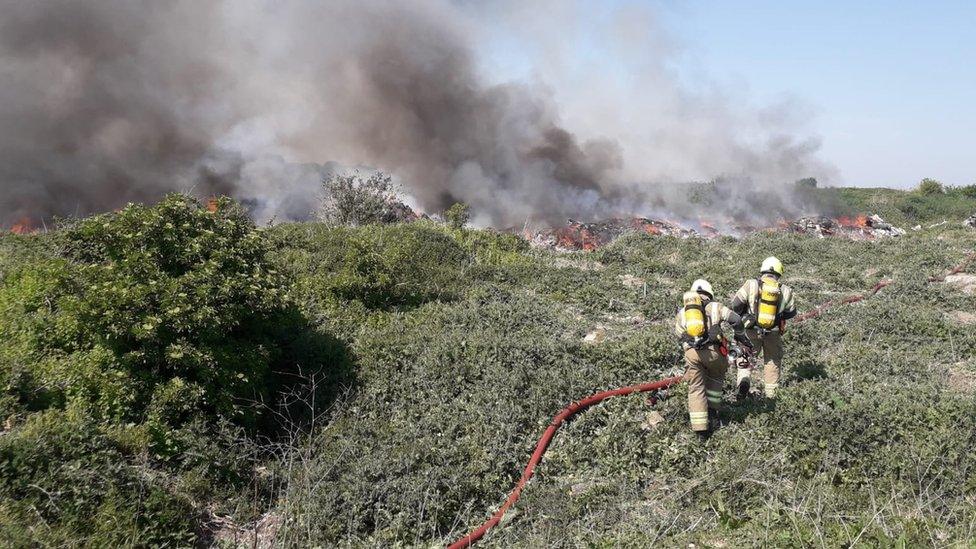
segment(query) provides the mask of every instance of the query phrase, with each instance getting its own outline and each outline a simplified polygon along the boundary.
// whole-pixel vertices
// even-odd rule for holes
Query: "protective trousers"
[[[763,372],[765,397],[774,398],[779,385],[782,359],[784,354],[782,339],[782,334],[778,331],[768,331],[761,335],[756,329],[747,330],[747,335],[754,346],[757,354],[761,351],[764,363]],[[741,373],[736,376],[739,380]]]
[[[701,349],[690,348],[685,351],[686,371],[683,379],[688,382],[688,406],[691,428],[695,431],[707,431],[709,427],[708,409],[718,409],[722,399],[725,377],[728,367],[728,359],[713,346],[709,346]]]

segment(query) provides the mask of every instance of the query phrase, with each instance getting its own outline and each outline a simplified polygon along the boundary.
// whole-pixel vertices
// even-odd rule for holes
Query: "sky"
[[[611,12],[638,7],[654,15],[646,24],[649,34],[660,36],[670,52],[667,64],[690,90],[716,88],[728,93],[730,100],[760,105],[790,105],[804,120],[804,131],[822,138],[821,158],[837,167],[836,185],[910,187],[929,176],[951,185],[976,184],[976,107],[976,2],[946,1],[923,2],[837,1],[804,2],[784,1],[643,1],[612,0],[600,2],[575,2],[576,10],[587,14],[561,37],[565,47],[581,64],[597,61],[607,70],[626,74],[639,69],[634,59],[618,59],[602,47],[601,25]],[[490,21],[483,44],[488,71],[499,79],[533,74],[544,81],[558,72],[539,67],[538,45],[504,21]],[[546,8],[558,11],[567,3],[549,2]]]

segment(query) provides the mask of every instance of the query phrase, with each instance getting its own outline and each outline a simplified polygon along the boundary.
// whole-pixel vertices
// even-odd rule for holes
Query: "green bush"
[[[194,509],[190,498],[176,494],[158,474],[153,474],[147,462],[134,456],[124,442],[88,415],[75,410],[65,411],[52,409],[32,416],[24,425],[0,438],[0,546],[188,546],[197,541],[198,511]]]
[[[407,224],[359,227],[333,227],[317,224],[297,224],[278,227],[272,233],[278,248],[275,262],[297,282],[297,292],[305,306],[306,313],[327,323],[341,322],[344,318],[357,323],[373,312],[411,309],[429,301],[456,299],[465,289],[462,276],[471,262],[469,254],[451,237],[433,223],[418,222]]]
[[[129,206],[118,213],[98,216],[77,223],[64,231],[64,258],[36,264],[8,278],[0,292],[0,300],[18,313],[0,320],[0,333],[18,343],[38,364],[20,375],[30,377],[49,406],[79,405],[110,421],[143,421],[151,409],[153,418],[177,427],[189,415],[203,412],[245,424],[254,424],[254,410],[245,403],[268,396],[270,371],[279,351],[268,335],[287,313],[285,280],[266,262],[267,241],[240,209],[223,199],[212,212],[186,197],[172,195],[156,206]],[[0,375],[9,376],[14,372],[6,369]],[[35,409],[45,404],[30,402]]]
[[[963,186],[951,189],[952,193],[957,194],[961,196],[966,199],[976,200],[976,184],[969,185]]]
[[[323,180],[324,201],[320,213],[320,218],[329,224],[355,226],[384,223],[392,223],[398,220],[398,210],[403,207],[396,199],[397,190],[390,176],[381,172],[375,172],[365,176],[358,173],[334,175]]]
[[[90,537],[95,545],[186,545],[198,535],[200,499],[221,498],[229,508],[250,484],[254,457],[239,457],[250,446],[257,427],[268,425],[266,411],[275,407],[279,389],[303,366],[311,373],[325,365],[310,361],[325,355],[320,339],[312,336],[289,299],[289,283],[268,260],[270,241],[230,199],[220,199],[205,207],[185,196],[171,195],[155,206],[130,205],[119,212],[77,221],[54,236],[61,253],[44,254],[5,269],[0,293],[0,377],[0,410],[11,431],[0,439],[0,530],[14,527],[14,539],[46,525],[42,538],[57,546]]]
[[[925,196],[945,194],[944,186],[939,181],[925,177],[919,184],[917,188],[917,192]]]
[[[467,204],[461,203],[456,203],[444,212],[444,217],[448,224],[448,226],[455,230],[460,230],[467,224],[470,218],[470,208]]]

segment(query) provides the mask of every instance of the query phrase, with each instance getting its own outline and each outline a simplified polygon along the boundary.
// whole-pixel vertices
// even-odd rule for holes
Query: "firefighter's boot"
[[[747,368],[737,368],[736,384],[737,388],[737,399],[741,401],[748,397],[751,385],[751,369]]]
[[[718,410],[714,408],[710,408],[708,411],[709,427],[709,431],[713,432],[719,429],[721,421],[719,415]]]

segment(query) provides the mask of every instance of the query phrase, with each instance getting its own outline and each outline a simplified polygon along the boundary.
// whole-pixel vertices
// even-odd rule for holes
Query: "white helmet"
[[[773,256],[769,256],[763,261],[760,270],[761,274],[771,273],[782,277],[784,271],[782,262],[777,258]]]
[[[694,281],[691,287],[691,291],[706,294],[711,300],[713,297],[713,290],[711,284],[707,280],[703,279],[699,279]]]

